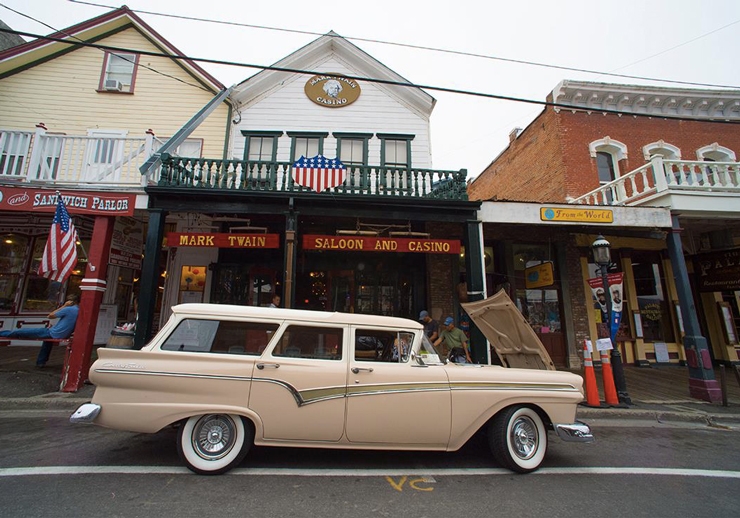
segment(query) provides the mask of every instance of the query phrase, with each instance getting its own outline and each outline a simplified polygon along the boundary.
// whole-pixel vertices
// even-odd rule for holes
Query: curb
[[[740,414],[733,413],[723,414],[711,413],[699,411],[689,411],[683,412],[664,410],[649,410],[627,409],[607,409],[587,408],[579,407],[577,411],[577,418],[592,419],[615,420],[645,420],[654,421],[658,423],[665,422],[688,422],[704,424],[710,426],[717,426],[722,423],[740,424]]]
[[[0,399],[0,411],[15,410],[34,410],[45,409],[68,410],[73,411],[82,404],[90,402],[91,397],[80,397],[76,394],[53,393],[38,396],[19,398],[6,398]]]

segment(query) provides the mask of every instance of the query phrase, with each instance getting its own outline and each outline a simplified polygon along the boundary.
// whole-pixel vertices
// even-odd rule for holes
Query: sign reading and
[[[256,249],[279,248],[279,234],[243,234],[221,233],[166,233],[167,247],[201,247],[224,248],[251,248]]]
[[[100,192],[61,191],[61,197],[70,215],[85,214],[119,216],[132,216],[134,212],[136,195]],[[54,213],[57,206],[57,196],[56,191],[28,188],[0,187],[0,210],[31,212]]]
[[[460,254],[461,245],[458,240],[399,238],[390,238],[359,236],[304,235],[303,240],[303,249],[308,250],[349,251],[400,252],[442,254]]]

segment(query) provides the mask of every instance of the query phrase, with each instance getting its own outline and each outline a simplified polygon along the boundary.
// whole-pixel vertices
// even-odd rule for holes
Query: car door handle
[[[275,368],[275,369],[279,368],[280,365],[278,364],[268,364],[260,363],[256,365],[257,368],[261,370],[265,368]]]
[[[357,374],[358,373],[361,371],[373,372],[374,369],[372,368],[368,368],[354,367],[351,369],[353,373]]]

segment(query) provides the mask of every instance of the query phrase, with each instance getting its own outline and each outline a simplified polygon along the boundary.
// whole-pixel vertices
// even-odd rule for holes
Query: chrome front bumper
[[[559,437],[563,440],[569,442],[593,442],[595,439],[588,425],[577,420],[575,423],[569,424],[556,424],[554,427]]]
[[[70,417],[70,423],[89,423],[93,422],[98,415],[101,409],[100,405],[91,403],[87,403],[80,406]]]

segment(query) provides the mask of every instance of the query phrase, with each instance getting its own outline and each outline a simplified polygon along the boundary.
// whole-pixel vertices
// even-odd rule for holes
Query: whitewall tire
[[[522,406],[515,406],[503,410],[493,418],[489,427],[489,444],[495,459],[501,466],[519,473],[527,473],[537,470],[544,459],[547,448],[547,431],[541,417],[534,409]]]
[[[253,439],[252,429],[239,415],[223,414],[209,414],[190,417],[181,428],[177,439],[178,453],[189,469],[196,473],[206,475],[215,475],[223,473],[238,465],[245,457],[251,446]]]

